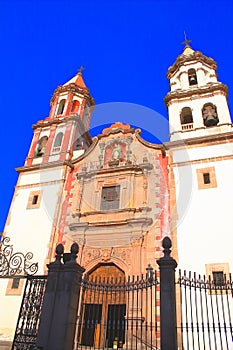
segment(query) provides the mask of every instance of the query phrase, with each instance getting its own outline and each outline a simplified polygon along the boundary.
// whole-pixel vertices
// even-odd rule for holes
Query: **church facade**
[[[187,45],[167,72],[170,84],[170,90],[165,98],[169,118],[170,141],[163,144],[153,144],[142,139],[139,130],[119,121],[104,129],[101,134],[92,139],[88,132],[94,100],[84,82],[81,72],[65,84],[56,89],[52,98],[49,116],[33,125],[34,134],[24,166],[17,169],[19,176],[3,235],[10,237],[15,249],[19,251],[33,251],[34,260],[39,262],[39,274],[46,274],[46,265],[54,259],[55,247],[62,242],[66,248],[76,241],[79,245],[78,263],[85,268],[85,273],[98,277],[125,277],[144,274],[149,263],[154,269],[158,269],[156,261],[161,255],[161,240],[169,235],[173,243],[173,257],[177,260],[179,268],[192,270],[220,279],[228,276],[233,266],[231,247],[232,240],[231,211],[233,199],[233,139],[232,124],[227,102],[227,86],[218,81],[215,61]],[[8,309],[19,310],[23,287],[23,279],[16,286],[14,279],[0,280],[0,308],[4,313],[4,318],[0,317],[0,340],[10,340],[13,336],[18,313]]]

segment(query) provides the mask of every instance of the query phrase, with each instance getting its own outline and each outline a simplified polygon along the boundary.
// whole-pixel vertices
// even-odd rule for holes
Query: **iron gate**
[[[40,318],[41,311],[42,307],[45,288],[47,280],[47,276],[34,276],[32,277],[28,276],[26,282],[25,288],[20,310],[17,324],[13,342],[12,346],[12,350],[27,350],[32,349],[36,341]]]
[[[159,296],[158,289],[159,283],[155,272],[151,272],[144,276],[125,279],[88,279],[88,277],[84,277],[81,283],[81,291],[75,339],[74,349],[111,349],[117,347],[127,349],[152,349],[154,350],[159,349],[160,338],[159,321]],[[47,276],[36,276],[32,277],[28,277],[25,289],[17,325],[13,343],[12,350],[31,350],[35,346],[39,324],[40,316],[47,279]]]
[[[158,287],[159,283],[156,274],[150,276],[146,275],[126,279],[105,279],[100,277],[91,279],[84,278],[82,282],[82,289],[81,293],[74,349],[110,349],[114,348],[135,349],[151,349],[155,350],[160,348],[159,329],[159,298]]]

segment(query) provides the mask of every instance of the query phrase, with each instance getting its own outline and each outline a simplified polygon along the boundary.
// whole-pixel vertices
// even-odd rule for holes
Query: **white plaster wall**
[[[179,259],[179,268],[190,270],[205,274],[205,264],[210,263],[229,263],[230,267],[230,271],[233,271],[233,257],[232,253],[233,239],[233,218],[232,214],[233,202],[233,188],[232,184],[233,172],[233,160],[227,160],[205,164],[188,166],[181,166],[175,170],[175,181],[181,185],[177,187],[176,193],[178,204],[177,202],[178,218],[177,231]],[[207,166],[215,167],[217,186],[216,188],[198,189],[196,169]],[[191,175],[191,181],[184,178]]]
[[[43,265],[48,252],[48,245],[53,225],[56,225],[55,211],[58,200],[58,196],[61,190],[62,184],[51,184],[51,185],[29,188],[18,189],[17,194],[15,197],[13,205],[10,212],[10,216],[9,225],[6,226],[5,231],[7,236],[11,237],[11,242],[14,246],[14,250],[26,253],[26,252],[30,251],[34,254],[33,261],[35,262],[39,262],[39,269],[38,274],[44,274]],[[42,193],[42,198],[39,208],[27,209],[28,199],[31,191],[36,191],[41,189]]]
[[[18,181],[18,185],[22,186],[23,185],[28,185],[37,184],[45,182],[56,181],[61,180],[63,172],[62,166],[61,168],[54,169],[44,169],[43,171],[43,166],[42,164],[40,171],[37,171],[29,173],[21,173]]]
[[[0,316],[1,314],[0,321],[0,340],[11,341],[14,335],[14,332],[16,325],[21,304],[22,296],[5,295],[9,279],[5,278],[7,279],[0,279],[0,311],[1,309]]]
[[[207,146],[209,147],[186,148],[174,151],[173,154],[173,161],[177,163],[191,161],[210,158],[217,157],[228,156],[232,156],[233,154],[233,143],[224,143],[226,144],[213,145]]]
[[[59,199],[59,195],[63,185],[61,182],[57,184],[43,185],[37,187],[21,188],[17,189],[17,193],[11,207],[8,221],[9,222],[4,231],[6,236],[10,237],[10,242],[13,246],[13,252],[22,252],[24,255],[28,252],[33,252],[33,257],[31,262],[38,262],[39,268],[37,274],[44,274],[44,265],[48,252],[50,238],[53,227],[56,223],[55,211]],[[1,316],[4,315],[4,317],[0,317],[0,333],[10,334],[13,336],[18,314],[22,296],[5,295],[6,290],[6,286],[0,279],[0,304]],[[31,191],[36,191],[38,190],[42,191],[42,199],[39,208],[27,209],[28,199]],[[31,181],[35,181],[36,178],[35,173],[32,177]]]

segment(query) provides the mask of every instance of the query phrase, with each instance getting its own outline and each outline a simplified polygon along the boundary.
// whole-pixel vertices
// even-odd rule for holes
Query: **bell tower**
[[[216,133],[224,133],[230,131],[231,127],[231,120],[227,100],[228,89],[226,85],[218,81],[218,77],[216,72],[217,66],[216,62],[211,58],[204,55],[199,51],[194,51],[189,44],[190,40],[184,40],[185,47],[181,55],[179,55],[173,65],[169,67],[167,75],[170,85],[170,90],[164,100],[168,109],[170,129],[170,141],[212,135]]]
[[[84,82],[81,70],[73,78],[63,85],[57,87],[50,102],[51,107],[49,116],[33,125],[34,133],[28,155],[23,166],[16,168],[19,175],[3,235],[12,236],[15,248],[20,251],[24,250],[33,251],[34,255],[40,266],[40,273],[43,273],[43,267],[52,260],[55,245],[63,240],[63,226],[57,223],[64,220],[63,213],[66,209],[64,201],[67,193],[70,189],[74,166],[72,162],[84,153],[87,148],[91,145],[92,141],[88,131],[91,114],[94,104],[94,100]]]
[[[170,129],[170,142],[165,144],[169,154],[169,178],[171,225],[173,237],[177,237],[177,246],[179,266],[185,269],[195,269],[204,274],[208,274],[218,266],[220,272],[226,274],[232,260],[228,246],[224,251],[224,256],[222,255],[221,244],[232,240],[231,223],[232,214],[231,213],[233,193],[232,183],[233,169],[233,159],[232,155],[233,143],[233,129],[227,101],[228,90],[226,85],[218,80],[216,62],[199,51],[195,51],[189,46],[189,41],[185,40],[185,47],[182,53],[177,58],[175,62],[168,70],[167,76],[170,83],[170,90],[164,99],[168,109]],[[207,246],[211,254],[205,254]],[[186,252],[189,245],[192,249]]]
[[[33,125],[34,135],[29,153],[25,165],[28,166],[36,164],[42,164],[54,161],[64,161],[68,159],[73,155],[80,155],[78,151],[86,149],[90,145],[91,140],[87,132],[89,128],[91,114],[94,104],[94,100],[91,96],[89,91],[84,82],[82,75],[82,66],[73,78],[63,85],[57,87],[50,102],[51,109],[49,115],[46,119],[37,121],[37,123]]]

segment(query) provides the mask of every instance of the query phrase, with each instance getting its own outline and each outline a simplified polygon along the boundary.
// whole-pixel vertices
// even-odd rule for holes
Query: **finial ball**
[[[172,245],[171,239],[169,237],[165,237],[162,242],[162,245],[164,249],[170,249]]]
[[[58,244],[56,248],[56,254],[60,255],[64,253],[64,246],[62,244]]]
[[[79,250],[79,247],[77,243],[73,243],[70,249],[70,252],[73,254],[78,254]]]

